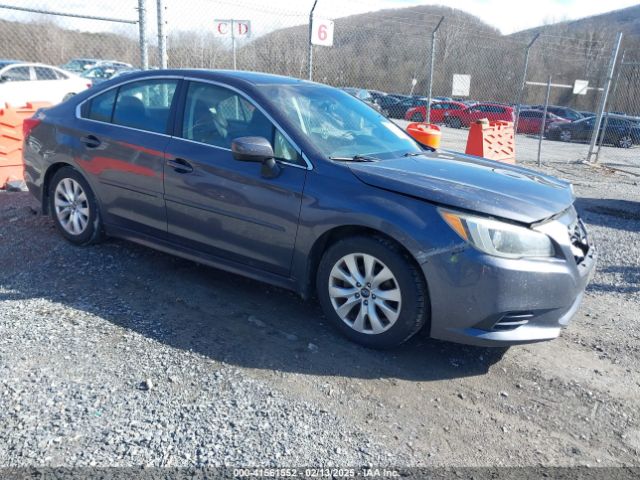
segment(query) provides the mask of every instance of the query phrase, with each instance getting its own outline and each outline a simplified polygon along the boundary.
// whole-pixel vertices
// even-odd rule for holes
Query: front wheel
[[[103,236],[103,228],[98,206],[92,191],[86,180],[73,167],[63,167],[55,173],[49,185],[49,209],[57,228],[66,239],[77,245],[87,245],[98,242]]]
[[[406,341],[425,325],[429,313],[427,289],[421,273],[411,258],[396,244],[383,238],[359,236],[340,240],[326,251],[319,265],[316,281],[318,297],[325,314],[338,329],[350,339],[362,345],[373,348],[391,348]]]
[[[415,112],[417,113],[412,114],[411,119],[411,121],[418,122],[423,122],[424,120],[424,116],[423,118],[422,114]]]
[[[572,134],[570,130],[561,130],[559,137],[561,141],[566,142],[571,142],[572,138]]]

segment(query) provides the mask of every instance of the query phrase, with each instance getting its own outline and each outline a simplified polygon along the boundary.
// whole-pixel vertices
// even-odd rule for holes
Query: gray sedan
[[[291,78],[248,72],[186,70],[137,72],[106,82],[59,105],[40,111],[24,124],[27,185],[64,237],[76,245],[89,245],[111,235],[292,290],[306,298],[316,295],[328,319],[349,338],[368,347],[396,347],[423,328],[434,338],[472,344],[500,346],[555,339],[577,309],[596,262],[595,250],[574,208],[574,194],[569,183],[533,171],[455,153],[429,150],[366,104],[339,89]]]

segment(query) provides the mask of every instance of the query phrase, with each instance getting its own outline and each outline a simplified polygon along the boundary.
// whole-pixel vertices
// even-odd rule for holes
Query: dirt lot
[[[354,465],[437,466],[556,465],[627,466],[640,464],[640,177],[564,162],[544,170],[574,181],[579,198],[577,205],[600,249],[599,269],[571,326],[555,341],[503,350],[466,347],[430,340],[423,333],[398,350],[382,352],[366,350],[348,342],[327,325],[315,301],[303,302],[291,293],[117,240],[88,248],[72,247],[57,234],[50,219],[36,214],[37,205],[27,193],[0,193],[0,433],[0,466],[54,465],[59,466]]]

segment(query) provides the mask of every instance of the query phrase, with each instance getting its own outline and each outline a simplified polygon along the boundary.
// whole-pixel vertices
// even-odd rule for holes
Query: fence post
[[[522,102],[526,85],[526,80],[528,72],[529,54],[531,48],[536,41],[539,37],[541,33],[537,33],[526,47],[523,74],[520,91],[518,97],[518,102],[516,108],[516,116],[514,124],[514,136],[517,132],[517,130]]]
[[[603,115],[605,109],[609,91],[613,78],[618,55],[622,40],[623,34],[620,32],[617,37],[610,61],[607,78],[598,110],[587,157],[587,162],[590,162],[594,151],[599,133]]]
[[[541,165],[541,153],[542,141],[546,124],[546,119],[548,110],[549,98],[550,100],[551,82],[552,78],[550,75],[548,78],[546,94],[544,107],[543,112],[541,125],[540,129],[538,146],[537,163],[540,168]],[[514,131],[514,139],[515,137],[515,129]]]
[[[310,11],[309,20],[309,25],[308,48],[308,78],[311,82],[313,79],[313,47],[312,43],[313,27],[313,19],[314,11],[316,7],[318,0],[314,0],[313,6]]]
[[[435,46],[436,34],[443,21],[445,17],[443,15],[432,32],[431,39],[431,51],[430,64],[428,94],[428,103],[426,107],[426,123],[430,123],[431,103],[432,99],[432,95],[433,73],[434,68]]]
[[[166,21],[164,16],[165,12],[165,4],[164,0],[157,0],[157,11],[158,33],[158,44],[160,60],[160,68],[166,69],[168,64],[167,47],[166,41],[165,24]]]
[[[149,66],[148,61],[148,45],[146,35],[146,0],[138,0],[139,30],[139,43],[140,53],[141,67],[143,70],[147,70]]]
[[[615,97],[621,73],[624,67],[625,61],[626,50],[623,50],[621,61],[618,70],[615,81],[614,81],[610,96],[613,100]],[[604,140],[607,128],[608,127],[609,115],[607,114],[604,119],[603,129],[602,127],[603,134],[600,139],[596,152],[595,157],[595,162],[598,162],[600,153]]]

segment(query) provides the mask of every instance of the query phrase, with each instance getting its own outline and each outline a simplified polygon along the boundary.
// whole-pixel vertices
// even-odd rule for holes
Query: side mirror
[[[240,137],[233,140],[231,144],[231,149],[234,159],[239,161],[254,162],[258,162],[262,163],[261,173],[264,178],[275,178],[280,174],[281,166],[276,162],[273,148],[269,141],[263,137]]]
[[[233,140],[231,144],[231,149],[234,159],[241,161],[256,162],[261,162],[274,157],[273,148],[268,140],[263,137],[240,137]]]

